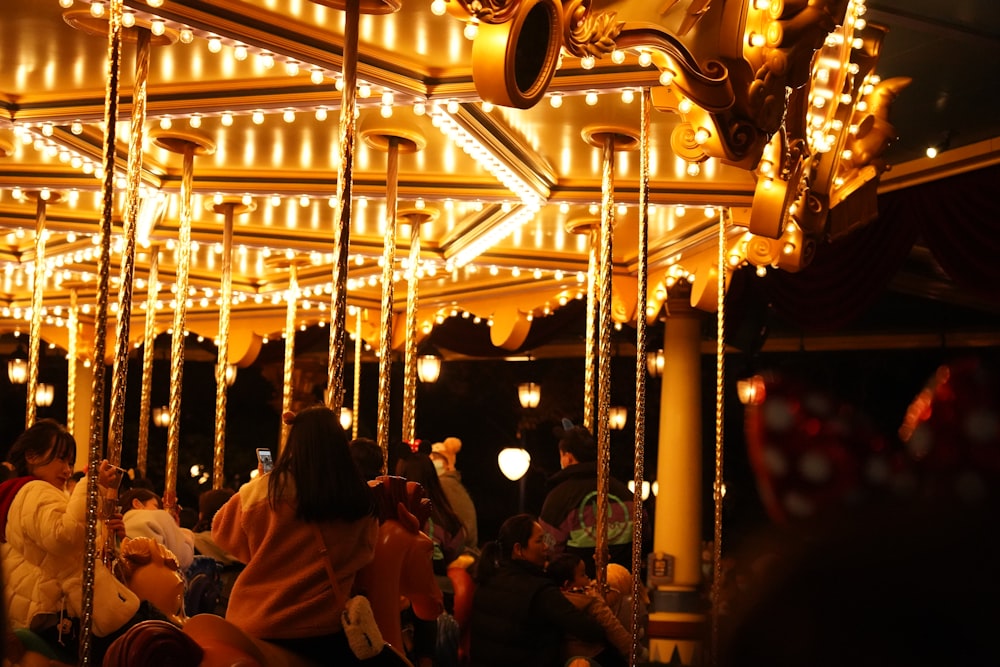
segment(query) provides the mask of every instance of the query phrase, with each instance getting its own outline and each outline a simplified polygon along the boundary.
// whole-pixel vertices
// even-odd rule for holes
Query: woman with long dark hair
[[[473,601],[470,654],[472,667],[554,667],[562,664],[560,650],[563,639],[567,634],[599,641],[605,638],[604,628],[593,617],[578,609],[564,597],[560,589],[544,572],[548,554],[548,547],[543,528],[532,514],[520,514],[507,519],[500,528],[497,539],[483,546],[477,569],[478,587]]]
[[[247,482],[214,516],[212,534],[217,544],[247,565],[233,587],[225,618],[255,637],[270,641],[320,664],[343,664],[355,661],[340,621],[357,572],[373,558],[378,526],[372,493],[351,459],[347,438],[336,414],[326,406],[314,406],[284,418],[291,426],[286,445],[279,454],[272,472]]]
[[[422,527],[435,544],[433,567],[436,575],[444,576],[448,565],[463,552],[466,536],[465,526],[451,505],[439,481],[435,466],[427,454],[416,453],[399,460],[397,467],[397,475],[421,484],[432,505],[432,512],[426,526]]]

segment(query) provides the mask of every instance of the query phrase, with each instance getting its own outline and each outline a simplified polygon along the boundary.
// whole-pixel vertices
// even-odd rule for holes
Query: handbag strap
[[[311,523],[319,548],[321,556],[329,577],[335,596],[339,599],[343,597],[333,566],[329,551],[326,546],[325,541],[318,525],[314,523]]]

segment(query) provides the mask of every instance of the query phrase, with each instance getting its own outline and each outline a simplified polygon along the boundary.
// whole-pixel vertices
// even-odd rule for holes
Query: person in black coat
[[[560,590],[544,571],[548,553],[548,545],[543,529],[533,515],[520,514],[507,519],[500,528],[497,540],[484,545],[476,572],[477,588],[473,602],[471,625],[470,657],[472,667],[554,667],[564,664],[559,652],[566,633],[600,642],[606,637],[603,628],[593,617],[578,609],[563,596]]]

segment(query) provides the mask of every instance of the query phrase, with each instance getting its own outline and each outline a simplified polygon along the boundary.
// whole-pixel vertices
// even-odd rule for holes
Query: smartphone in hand
[[[273,460],[271,450],[267,448],[257,448],[256,452],[258,460],[264,473],[268,473],[272,471],[273,467]]]

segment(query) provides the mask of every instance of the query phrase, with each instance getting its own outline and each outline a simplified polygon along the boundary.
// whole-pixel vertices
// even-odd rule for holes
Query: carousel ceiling
[[[173,323],[183,218],[191,216],[187,328],[210,339],[218,334],[227,211],[232,215],[232,361],[248,362],[258,341],[285,329],[288,299],[295,298],[297,327],[329,322],[337,259],[338,190],[345,160],[340,114],[351,40],[358,39],[349,229],[347,306],[361,313],[363,338],[378,340],[387,220],[394,219],[395,345],[401,342],[408,283],[417,279],[421,332],[450,317],[472,317],[494,324],[493,343],[513,349],[531,322],[584,295],[608,179],[604,160],[612,164],[614,235],[615,321],[628,323],[642,312],[654,317],[674,280],[711,281],[720,216],[726,225],[732,263],[756,262],[761,270],[798,270],[829,231],[824,215],[891,165],[881,187],[896,187],[941,175],[943,164],[965,169],[995,158],[998,118],[980,110],[996,108],[997,90],[975,72],[996,70],[998,16],[989,2],[938,3],[891,0],[855,2],[582,0],[469,3],[456,0],[362,0],[356,27],[341,0],[126,0],[120,67],[109,69],[108,2],[80,0],[0,0],[0,331],[26,331],[30,324],[38,229],[43,228],[42,337],[65,348],[69,310],[75,302],[84,328],[92,327],[98,287],[101,219],[109,209],[114,221],[110,302],[114,314],[127,244],[123,231],[129,154],[140,155],[131,339],[142,341],[145,311],[154,305],[160,332]],[[102,187],[109,74],[118,74],[114,193]],[[636,305],[641,199],[648,196],[649,303]],[[640,97],[650,88],[647,195],[643,194]],[[870,116],[890,124],[879,140],[861,146],[866,105]],[[814,102],[825,76],[841,87],[824,109]],[[823,215],[794,217],[812,191]],[[825,36],[846,18],[853,27],[842,44]],[[518,48],[503,51],[512,23],[523,29]],[[185,146],[192,146],[190,198],[185,190]],[[419,230],[419,265],[411,266],[412,224]],[[146,69],[138,35],[148,31],[151,44]],[[824,69],[810,59],[818,47],[832,60]],[[158,257],[156,290],[148,288],[152,256]],[[929,143],[943,150],[936,162],[921,156]],[[799,102],[785,90],[810,90]],[[817,163],[832,148],[838,159]],[[144,110],[141,133],[132,121]]]

